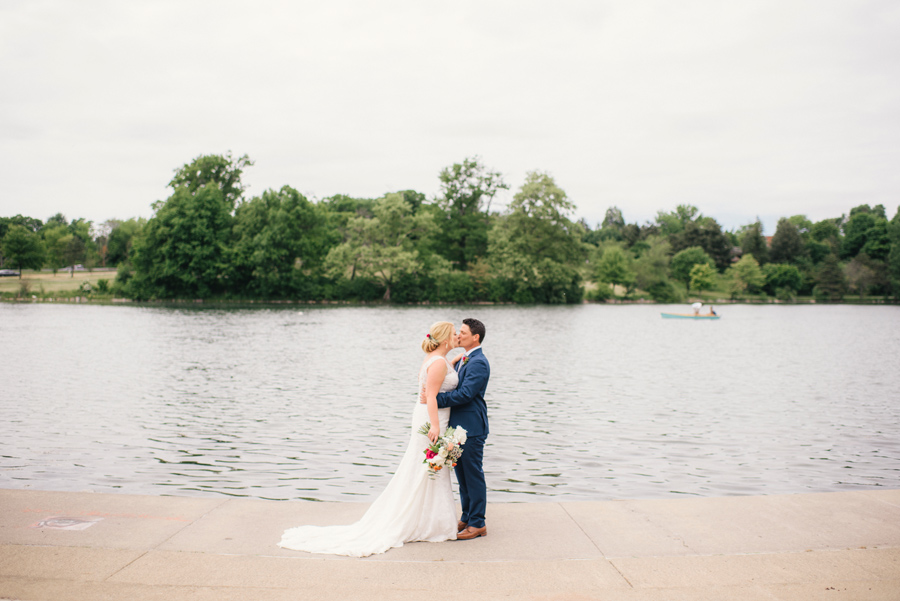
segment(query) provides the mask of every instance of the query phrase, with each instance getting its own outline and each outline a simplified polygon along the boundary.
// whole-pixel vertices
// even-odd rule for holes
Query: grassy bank
[[[74,277],[68,272],[34,272],[24,271],[21,278],[9,276],[0,278],[0,296],[6,297],[15,296],[71,296],[81,294],[83,284],[87,281],[95,294],[100,286],[99,281],[106,280],[111,286],[116,276],[116,270],[99,271],[95,269],[93,272],[83,271],[74,271]]]

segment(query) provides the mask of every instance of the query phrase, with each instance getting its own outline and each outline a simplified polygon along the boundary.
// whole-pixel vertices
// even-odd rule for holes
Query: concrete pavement
[[[465,542],[415,543],[364,559],[314,555],[277,548],[283,530],[294,525],[350,523],[363,514],[366,504],[262,501],[218,498],[159,497],[82,493],[0,490],[0,599],[74,601],[106,599],[230,601],[318,599],[418,600],[428,597],[485,600],[774,600],[900,600],[900,490],[771,496],[488,505],[489,536]]]

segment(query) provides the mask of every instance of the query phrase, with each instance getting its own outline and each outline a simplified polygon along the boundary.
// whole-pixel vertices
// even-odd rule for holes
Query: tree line
[[[499,191],[510,189],[502,174],[488,168],[475,156],[441,170],[439,194],[433,200],[412,189],[388,193],[378,198],[358,198],[340,194],[312,201],[288,185],[247,199],[241,177],[253,161],[229,154],[200,156],[175,171],[168,199],[154,203],[151,219],[110,220],[99,224],[58,214],[44,221],[27,216],[0,217],[0,266],[15,269],[71,269],[75,265],[117,267],[113,293],[135,299],[263,299],[385,301],[398,303],[455,302],[573,303],[622,297],[680,303],[695,293],[712,290],[735,299],[810,296],[835,302],[850,294],[900,298],[900,207],[890,219],[883,205],[858,205],[844,215],[813,222],[801,214],[782,218],[768,240],[759,220],[729,232],[691,205],[681,205],[643,224],[626,223],[619,207],[609,207],[602,222],[594,226],[574,217],[575,206],[549,173],[530,171],[504,210],[491,205]]]

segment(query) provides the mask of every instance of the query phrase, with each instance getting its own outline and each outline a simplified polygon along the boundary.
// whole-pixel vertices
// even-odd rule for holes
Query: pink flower
[[[434,451],[429,448],[429,449],[426,450],[426,459],[430,459],[436,456],[437,455]]]

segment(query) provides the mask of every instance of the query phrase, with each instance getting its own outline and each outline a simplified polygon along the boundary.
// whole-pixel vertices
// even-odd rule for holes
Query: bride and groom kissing
[[[489,431],[485,393],[490,375],[490,366],[481,348],[485,335],[485,327],[478,319],[463,319],[458,332],[452,322],[440,321],[433,324],[421,344],[426,356],[419,371],[417,400],[412,409],[411,429],[407,448],[396,471],[385,489],[357,523],[347,525],[319,526],[306,525],[285,530],[279,547],[302,551],[363,557],[416,541],[439,542],[449,540],[469,540],[486,535],[486,485],[482,463],[484,446]],[[462,513],[457,521],[449,470],[430,471],[422,462],[426,451],[451,426],[465,432],[465,444],[455,467],[459,488]],[[459,346],[465,351],[448,361],[447,354]],[[426,435],[419,432],[426,422],[430,425]]]

